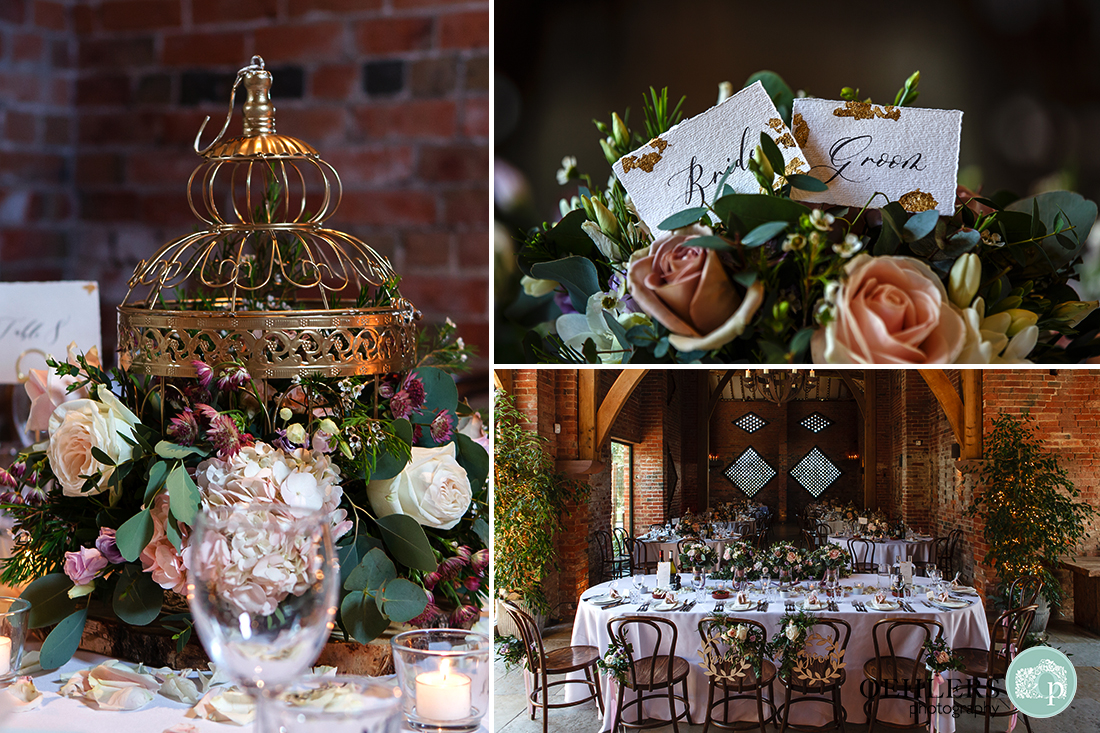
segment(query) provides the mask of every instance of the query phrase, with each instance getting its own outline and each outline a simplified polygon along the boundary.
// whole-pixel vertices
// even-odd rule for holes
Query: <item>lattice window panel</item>
[[[812,450],[808,453],[790,470],[789,475],[815,497],[818,497],[844,473],[815,446]]]
[[[749,412],[734,420],[733,424],[750,434],[753,433],[770,423],[765,419],[753,412]]]
[[[750,497],[754,496],[777,474],[776,470],[761,457],[752,447],[747,447],[725,470],[725,475],[732,483]]]
[[[819,412],[815,412],[800,421],[800,425],[810,431],[817,434],[834,423]]]

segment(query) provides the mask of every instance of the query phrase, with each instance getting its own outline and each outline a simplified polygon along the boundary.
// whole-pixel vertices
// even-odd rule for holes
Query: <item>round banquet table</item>
[[[875,546],[874,563],[879,564],[886,563],[888,567],[892,566],[895,560],[905,560],[910,557],[915,561],[927,562],[931,560],[931,553],[933,538],[922,538],[913,540],[881,539],[873,540]],[[832,536],[828,536],[828,541],[847,550],[850,536]]]
[[[639,548],[634,559],[636,564],[640,566],[646,563],[659,562],[662,552],[666,554],[671,553],[675,564],[679,566],[679,558],[677,552],[678,543],[684,538],[674,537],[667,540],[651,541],[638,538]],[[724,539],[710,539],[704,540],[705,544],[714,548],[719,557],[719,568],[721,556],[726,542],[737,538],[726,538]]]
[[[866,699],[861,690],[864,664],[875,656],[872,635],[874,623],[885,618],[935,619],[943,625],[946,642],[952,647],[988,648],[990,639],[982,600],[976,595],[968,608],[949,611],[932,608],[923,604],[923,591],[918,588],[917,594],[908,600],[918,612],[910,613],[899,610],[858,612],[852,601],[873,602],[872,595],[850,595],[838,600],[839,614],[821,610],[817,615],[841,618],[851,624],[851,635],[845,655],[846,680],[842,688],[842,703],[848,714],[847,723],[866,724],[863,706]],[[675,622],[678,637],[676,655],[689,662],[688,693],[692,722],[701,724],[705,719],[708,690],[707,678],[699,663],[701,643],[697,628],[700,620],[713,613],[716,602],[708,597],[690,610],[653,613]],[[589,589],[584,593],[574,623],[571,644],[596,646],[602,655],[609,647],[607,624],[612,617],[636,614],[639,605],[629,603],[605,609],[589,603],[586,599],[605,594],[615,580]],[[784,611],[784,601],[774,600],[765,611],[727,612],[731,616],[743,617],[763,624],[770,639],[777,633]],[[804,704],[794,706],[791,722],[795,724],[821,725],[827,721],[828,708],[824,705]],[[617,695],[617,684],[606,674],[600,673],[606,707],[602,730],[610,731]],[[910,718],[909,705],[898,701],[882,701],[878,719],[902,721]],[[731,719],[755,719],[755,703],[739,701],[731,706]],[[668,706],[666,700],[646,704],[647,714],[668,719]],[[949,712],[937,715],[936,730],[948,733],[954,732],[954,721]],[[856,574],[842,581],[847,587],[861,581],[875,587],[877,576]],[[575,701],[584,695],[581,685],[566,685],[566,701]],[[648,653],[645,640],[630,639],[638,655]],[[629,581],[620,580],[615,587],[624,592],[630,587]],[[783,687],[776,680],[775,695],[782,702]],[[912,655],[916,650],[915,642],[911,650],[900,646],[898,653]],[[645,586],[651,588],[655,585],[656,576],[649,575]],[[763,598],[759,590],[749,593],[752,601]],[[928,583],[926,578],[915,578],[918,586]],[[694,591],[684,591],[685,598],[694,598]],[[579,672],[569,677],[583,679]],[[644,593],[643,602],[651,598]],[[632,699],[628,690],[626,701]],[[800,603],[804,598],[791,600]]]

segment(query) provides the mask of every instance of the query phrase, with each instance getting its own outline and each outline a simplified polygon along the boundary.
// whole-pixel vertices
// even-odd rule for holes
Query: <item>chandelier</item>
[[[793,400],[801,394],[817,385],[817,378],[813,370],[750,370],[746,369],[741,378],[745,395],[754,394],[766,401],[781,405]]]
[[[225,124],[213,143],[200,150],[197,135],[194,149],[203,159],[188,182],[187,201],[201,223],[199,231],[176,238],[135,268],[127,296],[118,308],[120,365],[134,373],[163,377],[194,377],[198,360],[208,364],[239,363],[256,379],[294,379],[310,375],[330,377],[385,374],[409,368],[415,357],[415,323],[421,315],[397,290],[398,278],[387,259],[355,237],[324,226],[342,199],[338,174],[309,144],[276,132],[270,90],[273,78],[257,55],[234,82]],[[223,139],[233,113],[233,98],[239,84],[246,90],[241,137]]]

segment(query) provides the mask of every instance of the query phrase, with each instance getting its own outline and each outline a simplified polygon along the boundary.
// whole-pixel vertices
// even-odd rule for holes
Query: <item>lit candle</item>
[[[12,643],[10,638],[5,636],[0,636],[0,675],[7,675],[11,670],[11,663]]]
[[[463,674],[450,672],[450,660],[444,659],[441,664],[440,671],[422,673],[416,676],[416,706],[418,715],[421,719],[436,721],[450,721],[468,718],[471,712],[471,679]]]

